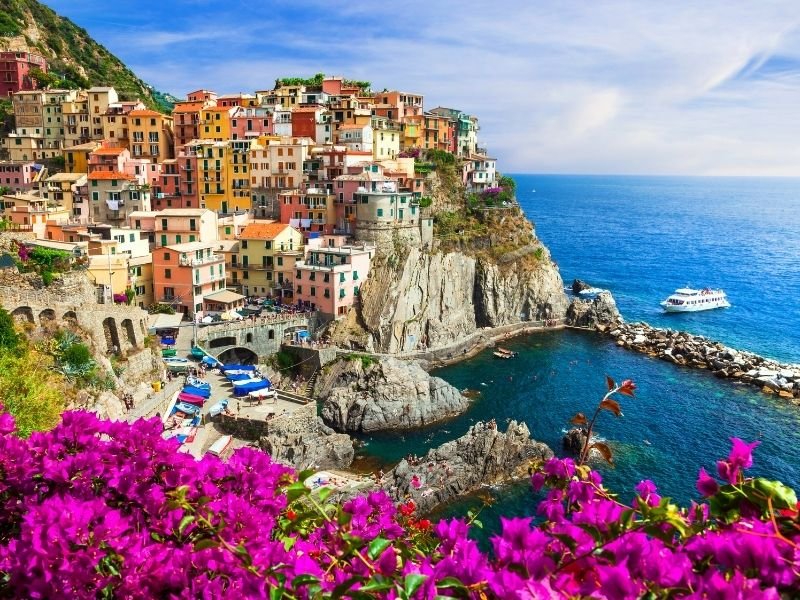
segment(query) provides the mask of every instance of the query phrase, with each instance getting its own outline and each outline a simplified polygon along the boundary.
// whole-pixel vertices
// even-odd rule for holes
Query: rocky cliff
[[[566,323],[573,326],[584,327],[595,329],[600,325],[602,327],[614,325],[623,321],[614,299],[609,291],[601,291],[594,299],[575,299],[570,304],[566,316]]]
[[[398,501],[411,497],[423,514],[461,495],[475,491],[482,485],[489,485],[503,482],[526,475],[530,463],[554,456],[552,450],[546,445],[531,439],[529,430],[525,424],[511,421],[505,433],[499,431],[494,423],[477,423],[463,436],[432,450],[416,464],[411,465],[405,459],[383,477],[382,487]]]
[[[432,248],[397,245],[377,255],[367,282],[363,286],[360,306],[335,328],[332,335],[337,342],[378,352],[397,353],[425,349],[448,348],[483,327],[493,327],[521,322],[564,317],[567,308],[562,279],[547,250],[537,238],[532,226],[517,207],[464,218],[447,229],[439,228]]]
[[[346,468],[352,463],[354,456],[353,442],[348,435],[337,433],[325,425],[316,413],[316,405],[310,404],[287,415],[274,419],[268,423],[268,434],[259,439],[259,447],[271,455],[276,461],[291,465],[300,470],[310,468]]]
[[[430,376],[417,363],[386,357],[379,359],[355,357],[350,359],[341,359],[325,367],[315,388],[315,396],[322,401],[321,415],[326,424],[339,431],[354,432],[368,432],[389,429],[399,429],[419,427],[459,414],[467,409],[470,401],[455,388],[439,378]]]

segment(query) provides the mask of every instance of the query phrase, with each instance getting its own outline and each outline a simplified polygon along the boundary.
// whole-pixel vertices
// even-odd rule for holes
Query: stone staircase
[[[315,384],[319,375],[320,368],[317,368],[307,382],[305,386],[302,391],[303,396],[309,399],[312,397]]]

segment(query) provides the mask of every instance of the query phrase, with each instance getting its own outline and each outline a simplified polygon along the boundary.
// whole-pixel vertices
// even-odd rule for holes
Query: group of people
[[[122,398],[123,402],[125,406],[126,410],[130,411],[134,406],[134,399],[133,395],[129,393],[125,393]]]

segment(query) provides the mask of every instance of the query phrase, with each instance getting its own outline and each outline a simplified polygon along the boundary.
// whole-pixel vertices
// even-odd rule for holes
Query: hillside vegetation
[[[174,98],[153,89],[140,79],[115,56],[90,36],[87,31],[36,0],[0,0],[0,49],[25,50],[41,54],[48,60],[50,71],[57,77],[58,85],[70,88],[87,88],[93,86],[113,86],[123,100],[141,99],[151,108],[163,111],[171,110]]]

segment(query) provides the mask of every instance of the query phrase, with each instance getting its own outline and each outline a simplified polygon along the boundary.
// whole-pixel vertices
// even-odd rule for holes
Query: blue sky
[[[800,175],[800,12],[793,1],[725,2],[602,1],[592,2],[539,1],[407,0],[403,2],[274,0],[162,0],[156,3],[127,0],[45,0],[49,6],[79,24],[153,86],[179,96],[203,86],[224,93],[270,88],[276,77],[323,72],[372,81],[374,89],[400,89],[424,94],[426,106],[449,105],[479,116],[481,123],[480,139],[500,161],[501,169],[511,172],[681,174],[712,175]]]

